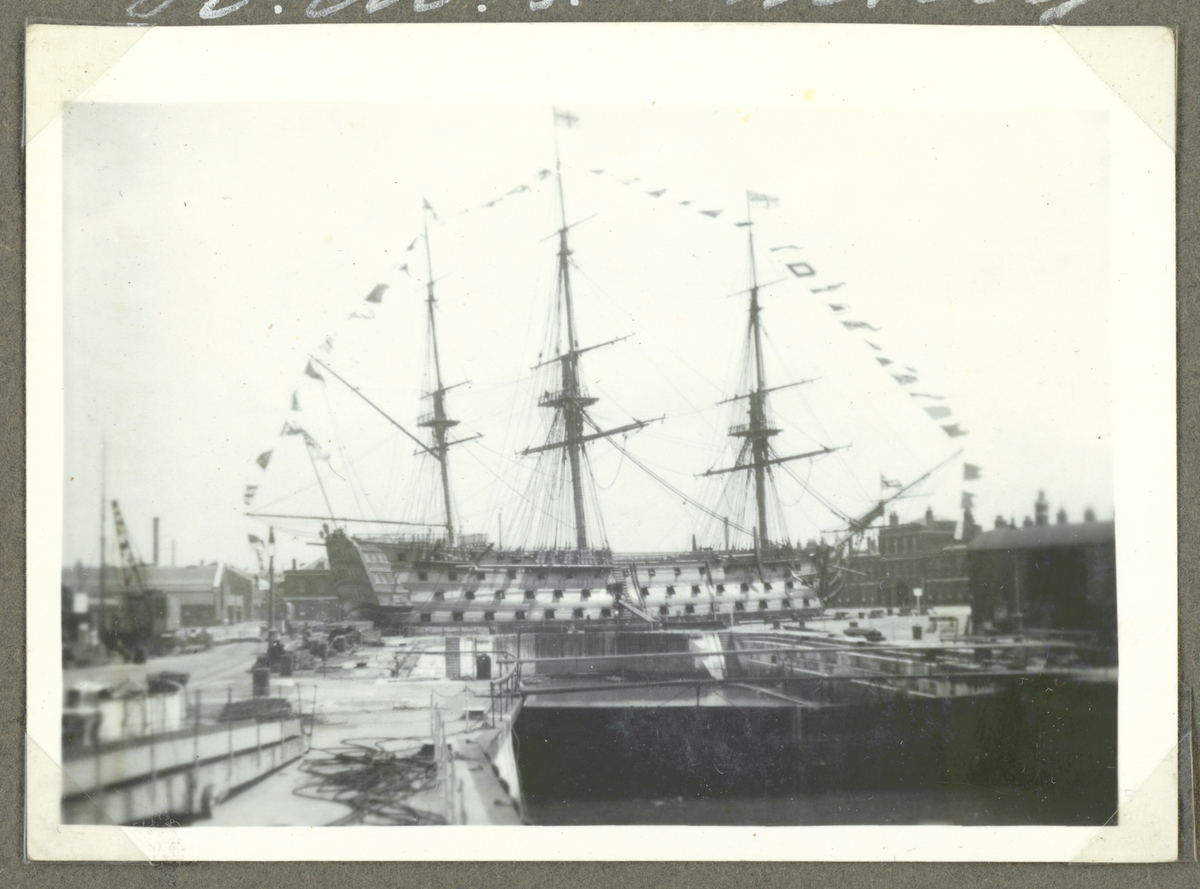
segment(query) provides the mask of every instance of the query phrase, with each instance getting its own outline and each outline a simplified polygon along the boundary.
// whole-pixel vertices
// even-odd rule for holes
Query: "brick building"
[[[927,510],[923,521],[900,523],[896,512],[890,514],[888,524],[878,530],[878,541],[871,541],[868,550],[854,553],[849,557],[845,584],[830,607],[845,605],[887,608],[908,608],[918,606],[913,590],[922,589],[922,606],[971,604],[967,569],[967,545],[955,538],[957,521],[935,518],[931,510]]]
[[[288,569],[283,572],[282,582],[277,585],[276,592],[283,604],[277,603],[277,617],[286,616],[289,621],[335,621],[343,618],[343,610],[336,592],[336,580],[325,559],[321,558],[305,566]]]

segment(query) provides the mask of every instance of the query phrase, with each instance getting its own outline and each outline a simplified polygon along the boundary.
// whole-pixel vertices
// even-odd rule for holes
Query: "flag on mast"
[[[262,469],[266,469],[273,453],[273,449],[262,453],[256,458],[256,462]]]

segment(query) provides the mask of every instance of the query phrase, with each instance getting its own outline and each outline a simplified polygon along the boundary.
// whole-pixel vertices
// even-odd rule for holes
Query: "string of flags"
[[[782,263],[796,279],[816,279],[807,287],[812,294],[833,292],[848,286],[844,280],[826,284],[820,280],[817,269],[808,261],[797,260]],[[923,406],[924,411],[952,439],[969,434],[958,422],[940,422],[951,418],[951,409],[945,405]],[[519,183],[503,194],[479,206],[482,210],[494,208],[504,201],[532,190],[528,184]],[[641,193],[656,200],[664,197],[671,189],[664,187],[645,189],[638,176],[620,180],[627,187],[637,187]],[[839,319],[845,330],[880,333],[883,329],[862,318]],[[699,206],[691,199],[681,198],[676,205],[691,208],[704,217],[716,220],[723,215],[725,209]],[[762,193],[746,191],[747,204],[758,204],[768,208],[778,205],[780,199]],[[920,378],[915,368],[905,366],[905,372],[890,372],[897,385],[908,387]],[[373,305],[382,304],[388,284],[379,283],[366,295],[364,302]],[[299,435],[319,452],[316,443],[305,430],[289,422],[280,435]],[[975,464],[964,463],[964,481],[979,480],[981,471]],[[843,302],[830,302],[825,304],[833,314],[840,315],[851,312],[851,305]],[[376,318],[374,310],[352,311],[347,320],[371,321]],[[554,110],[555,122],[574,126],[578,119],[569,113]],[[324,384],[326,379],[309,360],[303,374]],[[768,247],[771,253],[804,250],[800,245],[790,243]],[[909,391],[911,398],[944,401],[943,396],[930,393]],[[423,210],[435,221],[442,221],[428,199],[422,198]],[[244,496],[247,506],[251,503],[258,488],[258,484],[248,484]],[[970,509],[975,496],[972,492],[962,491],[962,509]],[[319,346],[322,351],[332,354],[335,337],[327,336]],[[542,168],[533,174],[537,181],[547,180],[554,174],[549,168]],[[272,451],[266,451],[256,461],[262,470],[266,469]],[[301,411],[298,389],[292,393],[292,411]],[[423,237],[418,233],[407,245],[405,252],[412,252]],[[880,354],[875,360],[885,369],[896,362]],[[883,352],[883,346],[864,338],[867,346],[876,352]],[[589,170],[592,175],[605,176],[607,172],[603,167]],[[881,482],[885,488],[900,484],[881,477]],[[405,263],[397,268],[410,277],[409,264]],[[467,207],[454,216],[469,212]]]

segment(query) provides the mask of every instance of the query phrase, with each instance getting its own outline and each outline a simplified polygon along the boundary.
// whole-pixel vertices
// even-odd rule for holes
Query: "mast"
[[[805,380],[776,387],[767,387],[762,339],[761,308],[754,246],[751,204],[754,200],[770,203],[776,199],[747,192],[747,220],[737,225],[747,228],[751,276],[747,337],[754,366],[753,390],[748,393],[731,397],[726,402],[745,398],[748,402],[747,422],[734,425],[729,429],[729,436],[743,440],[739,455],[734,466],[710,470],[702,475],[709,476],[740,471],[752,472],[754,478],[756,521],[753,531],[755,551],[761,553],[772,541],[767,517],[768,469],[774,465],[830,453],[837,448],[823,447],[818,450],[782,457],[774,456],[770,440],[782,431],[769,420],[766,398],[770,392],[814,381]]]
[[[558,285],[567,320],[567,352],[561,356],[562,390],[552,402],[562,410],[566,437],[565,442],[570,467],[576,534],[576,546],[579,551],[587,550],[587,533],[583,494],[582,465],[582,448],[584,408],[595,403],[597,399],[583,396],[579,383],[579,354],[569,270],[568,226],[565,211],[565,199],[561,170],[561,159],[558,149],[556,128],[556,179],[559,198],[561,226],[559,230],[558,273]]]
[[[554,109],[556,180],[560,212],[559,244],[557,263],[556,299],[561,301],[566,315],[566,350],[554,358],[541,363],[538,367],[554,362],[560,365],[561,383],[559,390],[544,394],[539,400],[539,406],[553,408],[563,424],[563,439],[526,449],[520,453],[526,455],[562,448],[566,451],[571,477],[572,499],[577,551],[588,549],[588,536],[585,506],[583,473],[584,447],[588,442],[644,427],[648,422],[638,421],[608,430],[600,430],[587,414],[586,408],[598,402],[597,398],[586,395],[580,382],[579,359],[583,353],[617,342],[624,337],[596,345],[580,348],[577,334],[569,268],[571,253],[567,236],[571,226],[567,221],[557,126],[560,120],[571,126],[578,120],[574,115]],[[596,431],[585,434],[585,425]]]
[[[429,394],[433,403],[433,411],[419,418],[418,426],[431,429],[434,441],[433,454],[438,461],[444,506],[444,523],[446,530],[448,546],[453,546],[455,534],[450,492],[448,454],[450,444],[447,440],[446,431],[460,422],[447,417],[445,406],[445,395],[448,390],[443,384],[440,366],[440,359],[436,329],[434,280],[432,270],[430,245],[428,231],[428,214],[424,221],[424,238],[427,263],[427,297],[428,329],[434,376],[435,388]]]
[[[755,389],[749,400],[749,420],[744,435],[751,448],[754,471],[757,514],[757,549],[766,549],[769,540],[767,523],[766,488],[766,472],[770,439],[781,431],[767,422],[766,413],[766,390],[761,328],[759,295],[753,236],[753,225],[750,213],[750,202],[747,198],[747,230],[752,284],[750,290],[750,334],[753,341],[755,369]]]

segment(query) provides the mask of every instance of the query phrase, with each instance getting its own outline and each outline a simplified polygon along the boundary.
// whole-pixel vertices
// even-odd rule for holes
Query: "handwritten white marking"
[[[483,4],[479,4],[477,8],[477,11],[481,13],[486,12],[487,7]]]
[[[211,20],[220,18],[230,14],[240,9],[248,4],[250,0],[239,0],[227,6],[221,7],[217,7],[218,0],[207,0],[199,12],[199,18],[206,20]]]
[[[529,7],[530,11],[543,11],[553,6],[554,0],[530,0]]]
[[[1066,1],[1043,12],[1039,19],[1039,24],[1043,25],[1047,25],[1062,19],[1066,14],[1077,8],[1089,0],[1066,0]]]
[[[277,15],[281,14],[282,10],[282,6],[278,4],[277,3],[274,7],[274,13]]]
[[[321,8],[323,3],[327,0],[312,0],[306,11],[306,17],[313,19],[322,18],[341,11],[359,1],[357,0],[340,0],[332,6],[325,8]]]
[[[371,14],[386,8],[399,1],[397,0],[369,0],[365,8],[367,13]]]
[[[126,10],[128,16],[139,18],[151,18],[175,2],[175,0],[164,0],[156,7],[148,12],[139,12],[137,9],[147,2],[153,2],[153,0],[135,0]]]

